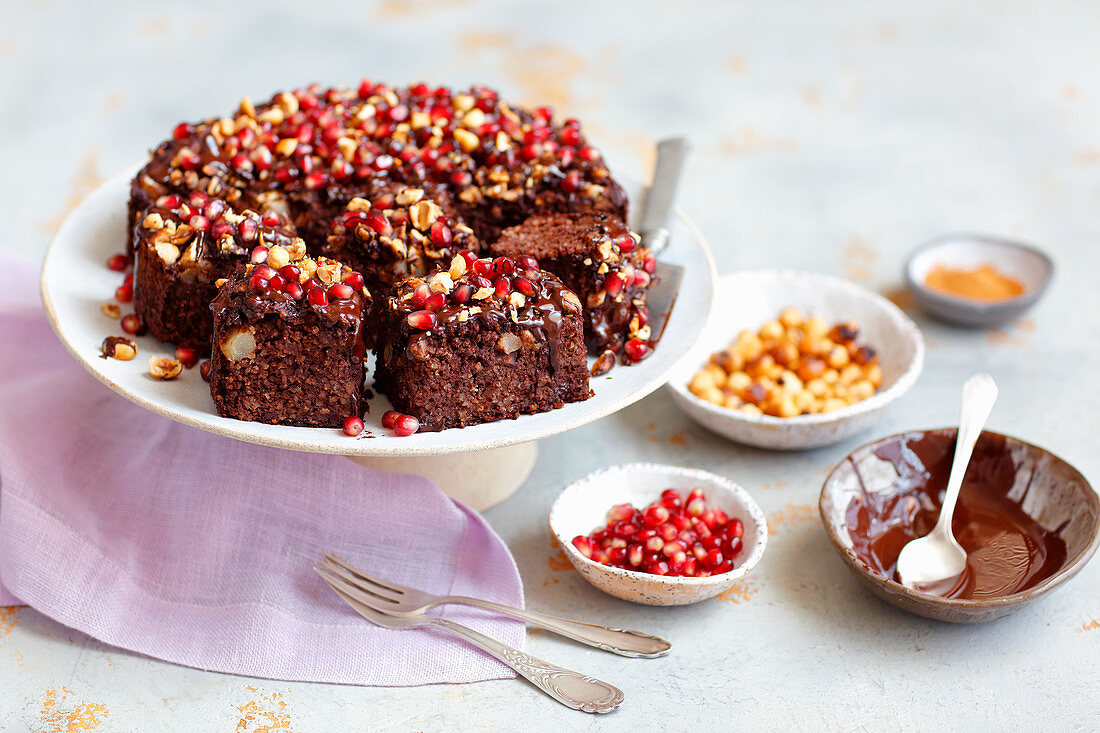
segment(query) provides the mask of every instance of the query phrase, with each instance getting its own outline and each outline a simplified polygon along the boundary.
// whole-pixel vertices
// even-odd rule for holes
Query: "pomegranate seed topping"
[[[208,382],[210,377],[211,361],[208,359],[202,361],[199,366],[200,370],[200,375],[203,380]]]
[[[268,256],[268,248],[262,245],[254,248],[251,253],[250,260],[253,264],[261,264],[266,263]]]
[[[645,287],[649,285],[651,281],[651,278],[649,274],[643,270],[636,270],[633,281],[633,285],[636,287]]]
[[[301,272],[300,268],[294,265],[289,264],[279,269],[278,273],[288,282],[296,282],[300,279]]]
[[[642,360],[648,356],[650,349],[649,345],[642,341],[635,339],[631,339],[625,343],[624,350],[626,354],[632,361],[637,362]]]
[[[430,311],[437,311],[445,305],[446,301],[446,294],[442,292],[431,294],[426,301],[424,307]]]
[[[113,271],[120,272],[125,271],[130,266],[131,262],[130,258],[124,254],[115,254],[107,262],[108,268]]]
[[[493,269],[496,274],[501,275],[509,275],[513,273],[515,268],[515,262],[512,258],[506,257],[497,257],[493,262]]]
[[[644,259],[643,264],[643,268],[647,273],[652,274],[656,272],[657,263],[655,255],[651,254],[647,254]]]
[[[144,324],[139,316],[135,314],[129,314],[121,318],[121,327],[124,332],[131,335],[141,335],[145,332],[145,328]]]
[[[198,355],[195,349],[189,347],[181,346],[176,348],[175,353],[175,358],[182,363],[184,367],[189,369],[194,367],[198,362]]]
[[[528,297],[534,296],[537,292],[537,288],[532,280],[525,277],[519,277],[515,279],[514,284],[517,291]]]
[[[362,274],[354,271],[344,276],[343,281],[345,283],[354,289],[359,290],[365,287],[365,282]]]
[[[288,281],[283,291],[295,299],[300,299],[304,294],[304,288],[296,281]]]
[[[511,280],[505,276],[499,276],[494,282],[493,287],[494,285],[495,294],[499,297],[506,297],[511,291]]]
[[[230,162],[232,167],[242,172],[252,172],[254,165],[251,159],[243,153],[238,153],[237,155],[233,156]]]
[[[158,206],[164,207],[170,209],[176,209],[181,205],[182,201],[181,197],[177,194],[172,194],[170,195],[163,196],[156,200],[157,207]]]
[[[611,273],[605,278],[604,285],[608,295],[615,296],[621,293],[624,283],[622,276],[617,272]]]
[[[328,293],[333,297],[337,299],[350,299],[354,294],[354,289],[345,283],[335,283],[328,289]]]
[[[180,166],[186,170],[194,170],[200,165],[201,159],[199,155],[188,148],[186,148],[180,151],[178,158]]]
[[[205,193],[201,191],[192,191],[189,196],[188,200],[191,206],[196,209],[201,209],[208,203],[209,199]]]
[[[270,278],[265,277],[260,273],[256,272],[250,277],[248,285],[249,289],[257,292],[262,291],[266,288]]]
[[[559,167],[565,168],[569,167],[573,161],[574,155],[574,149],[570,147],[566,147],[561,150]]]
[[[287,284],[286,278],[277,273],[268,280],[268,286],[273,290],[282,292]]]
[[[365,426],[364,425],[363,420],[356,416],[350,416],[344,419],[343,428],[344,434],[353,437],[357,436],[363,432]]]
[[[224,219],[222,219],[213,223],[210,229],[211,236],[217,239],[221,239],[224,237],[232,237],[236,232],[236,227],[230,222]]]
[[[571,146],[575,146],[582,142],[582,138],[579,129],[572,127],[567,127],[562,130],[560,137],[562,144]]]
[[[539,270],[539,263],[534,257],[527,255],[519,255],[515,261],[517,266],[523,269],[527,270],[531,269],[535,270]]]
[[[189,219],[188,224],[191,228],[197,231],[206,231],[209,227],[210,222],[206,217],[199,215],[195,215]]]
[[[575,171],[571,171],[562,179],[560,185],[562,190],[567,193],[573,193],[579,190],[581,181],[579,172]]]
[[[409,314],[406,318],[407,322],[411,327],[422,330],[429,330],[433,328],[437,325],[438,321],[435,313],[427,310],[420,310]]]
[[[187,138],[192,133],[192,127],[186,123],[179,123],[173,130],[173,139],[179,140]]]
[[[324,177],[322,173],[318,172],[314,172],[306,176],[304,180],[304,184],[307,189],[314,190],[320,188],[324,182]]]
[[[411,301],[414,306],[418,308],[424,308],[428,300],[431,295],[431,291],[429,287],[426,283],[422,283],[415,288],[412,295]]]
[[[578,156],[588,162],[593,162],[599,159],[599,153],[595,148],[588,146],[583,146],[578,151]]]
[[[466,263],[467,269],[470,269],[478,259],[477,255],[471,249],[463,249],[458,254],[462,256]]]
[[[308,301],[311,306],[320,307],[326,306],[328,303],[328,297],[326,291],[321,287],[313,287],[308,292]]]
[[[121,303],[128,303],[133,301],[133,286],[125,283],[118,287],[115,292],[115,299]]]
[[[419,428],[419,422],[416,417],[409,415],[402,415],[395,419],[392,430],[394,434],[399,437],[406,437],[415,433]]]
[[[251,219],[244,219],[238,226],[241,239],[245,242],[253,242],[259,237],[259,226],[255,220]]]
[[[477,259],[472,264],[472,268],[477,275],[487,278],[493,277],[493,268],[491,260],[485,259]]]
[[[447,246],[452,242],[453,236],[451,228],[442,222],[438,221],[431,226],[430,233],[430,237],[433,242],[440,246]]]
[[[387,235],[392,234],[393,228],[388,218],[381,211],[371,211],[366,218],[366,225],[380,235]]]
[[[470,285],[465,284],[461,284],[452,292],[452,297],[457,304],[465,304],[471,300],[474,290]]]
[[[621,252],[626,253],[632,252],[636,249],[637,244],[633,237],[629,234],[623,236],[616,240],[615,244],[617,245]]]

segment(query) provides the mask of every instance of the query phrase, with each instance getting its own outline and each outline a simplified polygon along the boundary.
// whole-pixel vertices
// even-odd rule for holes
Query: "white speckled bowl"
[[[735,441],[765,449],[788,450],[807,449],[833,444],[869,428],[913,386],[922,371],[925,349],[923,336],[915,323],[888,299],[845,280],[824,274],[783,270],[735,272],[719,278],[715,305],[708,323],[697,345],[675,368],[668,382],[675,400],[698,424]],[[797,306],[809,316],[820,315],[830,322],[855,321],[860,327],[859,342],[873,347],[880,353],[883,385],[871,398],[830,413],[790,417],[754,416],[702,400],[687,389],[692,376],[705,364],[711,353],[727,348],[742,329],[757,330],[766,320],[775,319],[788,306]]]
[[[635,603],[666,606],[691,604],[714,596],[728,589],[758,563],[765,549],[768,535],[765,516],[757,504],[743,488],[726,478],[700,470],[656,464],[636,463],[612,466],[591,473],[567,486],[554,503],[549,518],[551,531],[578,572],[596,587],[612,595]],[[662,490],[676,488],[685,494],[696,487],[704,490],[708,506],[720,508],[732,518],[739,518],[744,524],[743,549],[730,572],[705,578],[660,576],[603,565],[588,559],[571,544],[576,535],[586,535],[606,525],[606,513],[614,505],[628,502],[641,509],[660,497]]]
[[[976,327],[996,325],[1018,317],[1040,299],[1053,277],[1054,265],[1050,257],[1031,246],[1005,239],[974,234],[951,234],[921,246],[906,263],[904,274],[907,285],[923,310],[939,319],[959,325]],[[930,270],[937,264],[969,269],[991,264],[998,270],[1019,280],[1025,287],[1025,291],[1017,297],[997,302],[983,302],[953,296],[927,288],[923,283]]]

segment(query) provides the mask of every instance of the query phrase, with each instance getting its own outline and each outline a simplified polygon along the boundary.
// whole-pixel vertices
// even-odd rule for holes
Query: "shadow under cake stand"
[[[592,398],[548,412],[458,429],[396,437],[380,426],[381,415],[390,407],[386,397],[376,394],[370,401],[363,434],[351,439],[338,429],[274,426],[222,418],[215,411],[208,388],[195,367],[168,383],[149,376],[147,366],[150,356],[172,357],[175,349],[148,336],[137,338],[139,356],[128,362],[100,358],[100,344],[107,335],[121,335],[120,324],[101,313],[100,304],[111,302],[121,276],[105,267],[108,257],[122,250],[129,186],[137,166],[116,175],[97,188],[66,218],[46,253],[41,276],[41,295],[52,326],[73,357],[102,383],[140,406],[187,425],[248,442],[299,451],[345,455],[373,469],[423,475],[436,483],[449,495],[481,511],[512,495],[530,474],[537,456],[536,441],[587,424],[624,408],[660,387],[681,358],[690,358],[712,306],[716,276],[712,256],[701,234],[680,211],[671,223],[672,241],[660,259],[684,266],[685,272],[678,298],[661,341],[649,358],[634,366],[613,368],[608,374],[591,379]],[[636,202],[641,186],[626,183]]]

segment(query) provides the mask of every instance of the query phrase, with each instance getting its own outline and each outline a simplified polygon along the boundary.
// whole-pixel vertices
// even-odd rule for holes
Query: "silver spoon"
[[[957,578],[965,572],[967,555],[954,538],[952,530],[952,518],[967,467],[970,461],[976,441],[981,433],[998,393],[996,385],[988,373],[978,373],[964,383],[961,416],[954,456],[942,507],[936,525],[928,535],[911,541],[903,547],[897,561],[898,576],[903,584],[914,589]]]

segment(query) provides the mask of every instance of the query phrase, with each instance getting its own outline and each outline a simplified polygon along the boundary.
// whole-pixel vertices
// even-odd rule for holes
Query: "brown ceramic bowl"
[[[1051,453],[1019,440],[987,431],[980,438],[967,473],[953,523],[956,536],[960,535],[960,512],[994,510],[993,518],[1010,517],[1021,532],[1017,540],[1006,540],[1002,547],[1024,547],[1023,535],[1041,539],[1046,559],[1033,565],[1029,576],[1022,568],[1017,591],[985,593],[983,597],[946,598],[913,590],[894,581],[893,566],[900,548],[910,536],[921,536],[930,530],[938,513],[957,431],[953,428],[903,433],[887,437],[857,449],[832,471],[825,483],[818,503],[823,523],[834,546],[856,577],[876,596],[911,613],[938,620],[959,623],[983,622],[1011,614],[1065,582],[1081,570],[1100,544],[1100,498],[1079,471]],[[873,551],[868,540],[873,537],[881,538]],[[973,546],[967,550],[974,559],[980,550]]]

